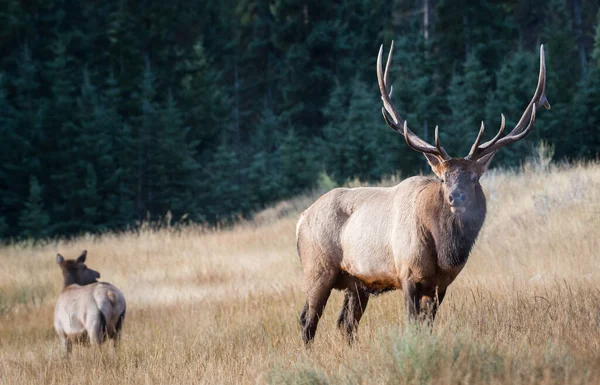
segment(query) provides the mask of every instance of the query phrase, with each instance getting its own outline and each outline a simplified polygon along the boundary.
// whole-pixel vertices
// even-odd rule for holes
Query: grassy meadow
[[[563,166],[525,166],[519,171],[491,171],[482,180],[488,199],[488,217],[465,269],[451,286],[432,332],[405,326],[405,311],[401,292],[392,292],[372,299],[359,328],[359,341],[350,348],[334,325],[343,300],[339,291],[331,296],[312,348],[304,349],[297,319],[304,301],[302,273],[295,246],[295,225],[299,212],[317,196],[307,196],[283,203],[259,213],[253,222],[242,222],[232,228],[212,232],[198,227],[151,229],[81,238],[36,245],[27,242],[0,247],[0,384],[64,384],[87,383],[118,384],[254,384],[258,383],[287,384],[600,384],[600,163]],[[88,266],[101,272],[102,279],[120,287],[129,303],[121,348],[115,353],[109,343],[100,352],[75,345],[70,359],[63,359],[53,327],[53,308],[61,286],[61,274],[54,260],[57,251],[69,258],[77,257],[83,248],[88,250]]]

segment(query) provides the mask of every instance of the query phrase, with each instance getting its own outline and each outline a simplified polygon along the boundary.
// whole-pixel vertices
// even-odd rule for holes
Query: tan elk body
[[[338,325],[351,341],[371,295],[390,290],[403,289],[408,318],[432,322],[449,286],[464,267],[486,216],[486,199],[478,180],[488,167],[497,150],[528,135],[533,127],[536,111],[541,106],[550,107],[545,95],[545,66],[543,45],[540,49],[540,72],[536,92],[515,128],[503,138],[504,115],[499,133],[491,140],[482,144],[483,124],[468,156],[464,158],[451,158],[440,145],[436,126],[434,147],[415,135],[401,118],[391,102],[391,88],[387,85],[393,45],[385,69],[382,73],[382,48],[378,54],[377,73],[383,104],[382,112],[385,120],[392,128],[402,134],[410,147],[424,154],[437,177],[414,176],[390,188],[340,188],[332,190],[321,197],[299,217],[296,232],[298,253],[302,264],[307,292],[307,300],[300,316],[303,340],[308,344],[314,337],[318,322],[332,289],[345,290],[344,302],[338,320]]]
[[[63,350],[66,355],[71,351],[72,342],[84,342],[88,340],[92,345],[99,346],[107,338],[113,339],[116,349],[119,340],[125,316],[126,306],[125,298],[119,289],[109,283],[96,281],[101,277],[99,273],[88,268],[85,263],[87,253],[85,250],[77,260],[66,260],[58,253],[57,262],[61,269],[63,277],[63,288],[55,306],[54,321],[54,326]]]

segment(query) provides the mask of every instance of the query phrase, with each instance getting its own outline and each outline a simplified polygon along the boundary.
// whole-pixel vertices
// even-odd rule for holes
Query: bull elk
[[[484,130],[483,122],[468,155],[463,158],[451,158],[440,143],[436,126],[434,146],[421,139],[408,128],[391,101],[392,89],[389,85],[388,78],[393,48],[392,42],[385,69],[382,73],[382,45],[377,58],[377,76],[383,104],[382,111],[386,123],[393,129],[403,135],[409,147],[423,154],[437,177],[413,176],[390,188],[377,187],[337,188],[325,194],[300,215],[296,230],[297,247],[303,270],[308,297],[300,316],[303,340],[307,344],[314,338],[318,322],[332,289],[345,290],[343,305],[337,321],[338,326],[350,341],[367,306],[370,295],[397,289],[403,289],[408,319],[432,322],[449,286],[464,267],[486,216],[486,199],[479,181],[499,149],[524,138],[532,131],[537,109],[550,106],[545,96],[546,71],[543,44],[540,48],[540,69],[537,88],[533,97],[517,124],[508,135],[503,136],[505,121],[503,114],[499,132],[489,141],[481,143]]]
[[[77,260],[65,260],[63,256],[57,253],[57,262],[62,272],[63,278],[63,288],[55,306],[54,321],[54,326],[65,355],[70,353],[73,341],[82,342],[88,340],[92,345],[99,346],[107,338],[113,339],[115,349],[118,344],[125,316],[126,304],[123,294],[113,284],[97,281],[101,274],[85,266],[87,251],[83,251]]]

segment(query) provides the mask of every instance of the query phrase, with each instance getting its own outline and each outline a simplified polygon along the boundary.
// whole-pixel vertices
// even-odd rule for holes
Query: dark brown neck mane
[[[63,274],[63,290],[67,288],[69,286],[77,283],[75,279],[73,278],[72,274],[64,273]]]
[[[463,214],[452,213],[450,206],[444,198],[441,182],[433,181],[430,185],[421,192],[420,207],[421,219],[425,227],[431,235],[437,254],[438,266],[443,270],[453,270],[465,264],[485,219],[486,213],[486,201],[484,193],[480,186],[476,186],[475,195]]]

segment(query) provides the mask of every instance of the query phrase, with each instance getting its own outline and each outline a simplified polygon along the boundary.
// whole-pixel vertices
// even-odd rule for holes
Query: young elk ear
[[[63,261],[64,263],[64,257],[62,255],[58,254],[57,253],[56,260],[58,265],[59,264],[60,265]]]
[[[84,263],[86,259],[87,254],[87,250],[82,251],[82,254],[78,257],[77,262],[80,263]]]

